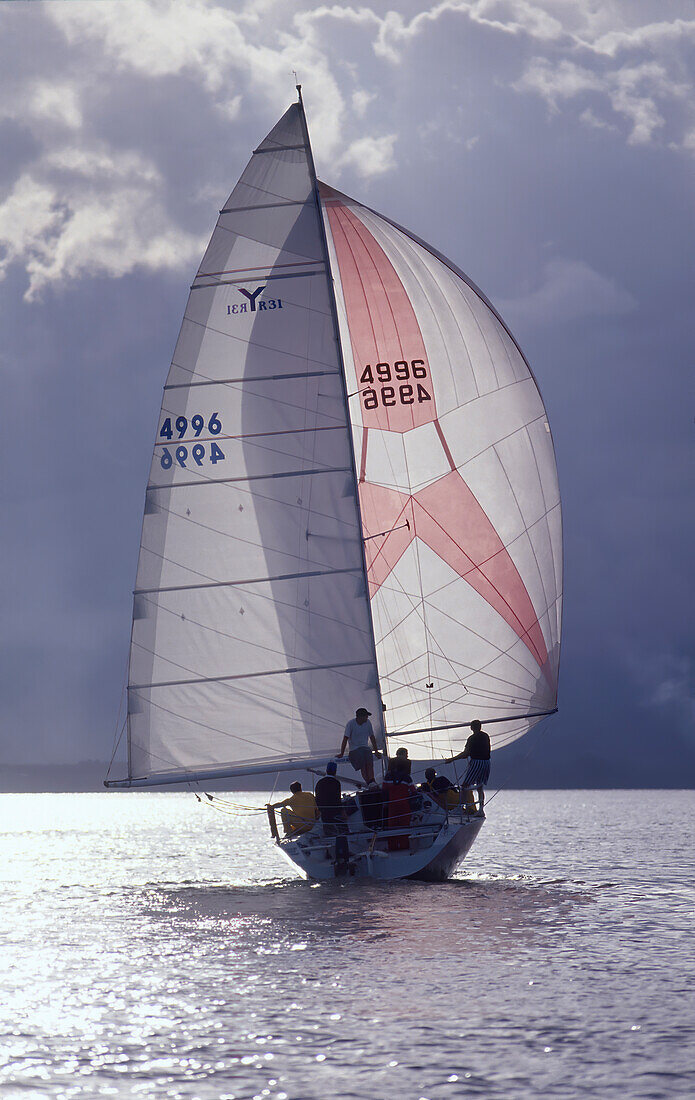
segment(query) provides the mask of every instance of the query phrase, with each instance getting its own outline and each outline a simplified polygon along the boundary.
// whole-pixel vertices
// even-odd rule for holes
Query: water
[[[694,1002],[692,792],[604,792],[506,792],[491,802],[487,822],[457,879],[446,884],[341,882],[317,885],[300,881],[268,841],[265,818],[230,817],[204,808],[189,794],[3,795],[0,799],[2,854],[0,1009],[3,1026],[0,1091],[4,1097],[124,1097],[221,1098],[437,1100],[452,1097],[660,1098],[694,1095]],[[263,795],[228,796],[258,806]]]

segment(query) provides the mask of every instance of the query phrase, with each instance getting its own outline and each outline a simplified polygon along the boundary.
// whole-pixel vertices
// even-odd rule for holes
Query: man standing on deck
[[[473,732],[467,740],[464,751],[449,758],[448,762],[453,762],[459,759],[469,759],[467,772],[460,782],[461,791],[476,786],[479,799],[479,814],[483,815],[484,797],[484,786],[489,781],[490,769],[490,739],[486,732],[482,730],[481,723],[478,719],[471,721],[470,727]]]
[[[360,771],[365,782],[369,784],[374,782],[374,768],[372,751],[368,744],[370,740],[377,756],[380,755],[372,726],[369,720],[371,714],[363,707],[357,709],[355,718],[347,723],[339,752],[338,759],[342,758],[348,742],[350,746],[348,758],[354,769]]]

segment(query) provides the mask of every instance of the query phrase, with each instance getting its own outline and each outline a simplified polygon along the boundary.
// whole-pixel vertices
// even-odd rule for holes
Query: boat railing
[[[351,831],[345,834],[346,839],[350,841],[357,841],[362,840],[376,842],[377,840],[406,835],[411,839],[416,839],[430,837],[434,838],[441,830],[444,823],[430,826],[419,826],[415,828],[403,827],[394,829],[360,830]],[[302,847],[309,852],[326,848],[327,844],[333,844],[337,838],[333,835],[314,836],[308,833],[297,836],[285,836],[280,842],[285,842],[305,838]]]

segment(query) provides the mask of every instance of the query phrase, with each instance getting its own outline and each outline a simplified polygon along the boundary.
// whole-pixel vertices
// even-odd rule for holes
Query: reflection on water
[[[690,942],[693,902],[689,795],[660,796],[658,829],[631,793],[542,793],[500,797],[458,878],[448,883],[373,883],[356,880],[314,884],[294,878],[255,821],[234,822],[203,812],[187,796],[12,796],[3,803],[0,911],[6,943],[0,987],[7,1034],[0,1063],[0,1088],[10,1097],[150,1096],[205,1100],[368,1098],[427,1100],[465,1096],[521,1100],[541,1092],[551,1097],[690,1097],[695,1085],[688,1057],[695,971]]]
[[[449,959],[462,958],[475,951],[507,950],[510,937],[519,943],[564,930],[575,906],[591,902],[591,891],[573,889],[564,884],[543,885],[521,879],[481,876],[470,879],[456,879],[446,883],[345,881],[312,884],[299,880],[282,880],[251,887],[206,886],[162,889],[140,897],[141,911],[169,925],[179,922],[205,928],[206,934],[226,935],[247,923],[266,922],[277,936],[309,936],[318,949],[336,940],[364,945],[379,941],[380,959],[398,961],[405,950],[421,960],[440,957],[444,951]]]

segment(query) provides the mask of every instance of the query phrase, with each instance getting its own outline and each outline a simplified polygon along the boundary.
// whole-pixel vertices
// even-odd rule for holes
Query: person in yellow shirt
[[[301,783],[295,780],[290,786],[291,796],[270,806],[281,809],[280,815],[285,834],[289,836],[298,835],[309,831],[313,826],[319,815],[315,798],[312,793],[303,791]]]

